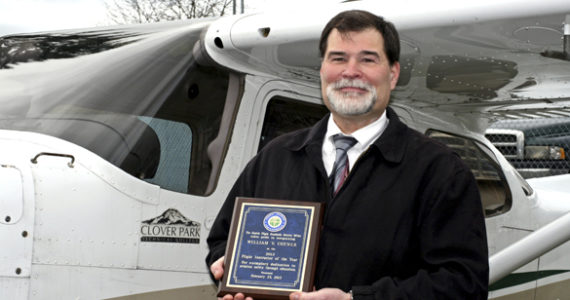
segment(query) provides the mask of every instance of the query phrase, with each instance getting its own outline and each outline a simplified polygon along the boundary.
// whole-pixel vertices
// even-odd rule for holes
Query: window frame
[[[511,210],[513,205],[513,197],[510,186],[501,166],[492,150],[483,143],[472,137],[434,128],[430,128],[425,131],[425,135],[449,147],[449,145],[429,135],[434,132],[448,135],[454,138],[459,138],[471,142],[483,157],[487,158],[487,162],[494,168],[501,182],[505,197],[504,200],[504,204],[500,210],[496,210],[488,213],[484,206],[485,201],[483,193],[481,193],[481,202],[486,219],[498,216],[503,215]],[[479,179],[475,178],[480,189]],[[460,157],[462,156],[456,152]]]

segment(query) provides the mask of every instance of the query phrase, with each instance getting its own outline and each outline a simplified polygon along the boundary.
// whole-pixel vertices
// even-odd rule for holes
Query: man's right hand
[[[224,273],[224,256],[223,256],[217,260],[210,266],[210,270],[216,280],[221,280]],[[217,298],[220,300],[254,300],[250,297],[245,297],[242,293],[238,293],[234,296],[230,295],[226,295],[222,298]]]
[[[217,260],[210,266],[210,270],[216,280],[221,280],[224,272],[224,255]]]

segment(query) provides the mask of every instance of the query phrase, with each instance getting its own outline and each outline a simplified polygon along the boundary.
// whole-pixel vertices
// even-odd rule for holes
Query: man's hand
[[[324,288],[317,291],[311,292],[295,292],[289,295],[290,300],[350,300],[351,298],[349,293],[346,293],[339,289],[333,288]]]
[[[224,272],[224,256],[223,256],[217,260],[210,266],[210,270],[216,280],[221,280],[222,277]]]
[[[210,270],[216,280],[221,280],[223,276],[224,272],[224,256],[223,256],[217,260],[210,266]],[[218,298],[218,299],[225,300],[254,300],[250,297],[246,298],[242,293],[238,293],[234,296],[230,295],[226,295],[222,298]]]

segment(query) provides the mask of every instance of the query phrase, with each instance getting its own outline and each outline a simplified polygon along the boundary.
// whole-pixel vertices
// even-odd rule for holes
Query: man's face
[[[320,70],[322,94],[324,102],[332,113],[346,119],[357,120],[373,120],[381,116],[388,104],[391,90],[395,88],[398,79],[400,67],[396,61],[391,67],[384,51],[384,40],[382,36],[376,29],[371,28],[356,32],[349,32],[346,36],[334,28],[328,37],[326,50]]]

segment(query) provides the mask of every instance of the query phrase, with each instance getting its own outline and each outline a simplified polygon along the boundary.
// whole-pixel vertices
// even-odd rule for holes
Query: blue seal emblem
[[[285,228],[286,224],[287,224],[287,220],[284,214],[280,212],[271,212],[264,217],[263,224],[266,229],[271,232],[276,232],[280,231]]]

